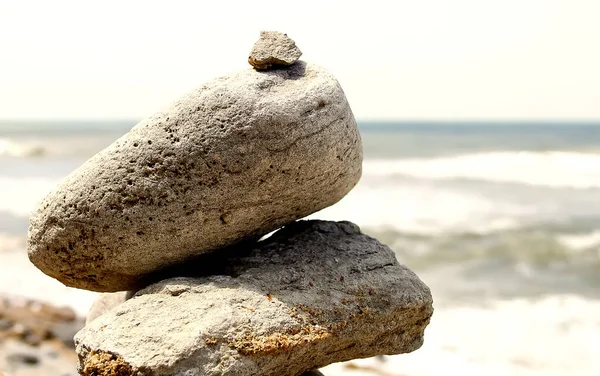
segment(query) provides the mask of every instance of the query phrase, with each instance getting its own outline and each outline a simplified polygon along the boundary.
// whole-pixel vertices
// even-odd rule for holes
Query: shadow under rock
[[[313,223],[322,221],[306,220],[300,220],[283,227],[276,231],[268,238],[257,238],[241,242],[203,254],[194,256],[179,264],[164,268],[146,277],[142,285],[145,286],[171,278],[182,277],[199,278],[218,275],[225,276],[236,277],[245,272],[248,268],[252,267],[261,266],[244,262],[240,262],[256,253],[260,254],[259,248],[261,249],[276,243],[279,245],[289,244],[293,243],[293,235],[299,233],[303,230],[311,227]],[[296,264],[299,260],[290,260],[290,262]]]
[[[265,74],[274,76],[278,76],[284,79],[296,80],[302,78],[305,74],[307,63],[301,60],[300,60],[290,66],[284,67],[274,67],[268,70],[261,70],[257,72]]]

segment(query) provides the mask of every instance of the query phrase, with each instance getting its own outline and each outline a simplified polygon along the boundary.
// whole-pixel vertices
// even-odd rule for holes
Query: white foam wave
[[[43,146],[38,143],[32,142],[18,142],[12,141],[8,139],[0,139],[0,156],[21,157],[37,157],[45,155],[47,151]]]
[[[558,239],[561,243],[573,250],[583,250],[587,249],[591,247],[596,247],[600,246],[600,231],[592,231],[594,232],[579,235],[567,234],[559,236]]]
[[[483,178],[494,181],[517,181],[520,175],[522,182],[546,179],[546,185],[600,186],[600,156],[588,154],[565,153],[490,153],[448,158],[389,160],[365,160],[362,180],[349,195],[337,204],[318,213],[312,217],[334,220],[350,220],[362,226],[374,228],[390,228],[402,231],[420,233],[459,232],[473,232],[482,233],[516,228],[524,224],[556,217],[559,213],[564,219],[569,213],[567,204],[553,200],[527,200],[508,194],[493,194],[444,183],[438,179],[462,177]],[[0,211],[6,211],[19,216],[28,216],[35,206],[56,184],[56,179],[22,178],[0,176]],[[542,173],[542,168],[518,172],[519,165],[513,158],[521,158],[544,161],[546,172]],[[580,169],[574,172],[567,169],[567,161],[577,159],[575,155],[589,161],[579,163]],[[424,177],[428,179],[394,179],[393,174],[403,174]],[[504,168],[500,162],[504,157],[510,168]],[[562,174],[564,181],[552,175],[551,166],[558,177]],[[567,174],[578,175],[571,179],[564,178]],[[579,211],[581,204],[572,207]],[[592,174],[597,169],[598,177]],[[552,162],[553,158],[561,163]]]
[[[527,220],[539,216],[538,208],[532,205],[525,205],[508,202],[501,202],[485,196],[457,190],[426,182],[419,182],[398,184],[392,181],[385,180],[378,182],[374,182],[365,177],[348,195],[337,204],[312,215],[311,218],[334,220],[347,220],[357,223],[360,227],[394,229],[399,231],[426,234],[434,234],[442,232],[469,232],[483,233],[516,228]]]
[[[365,176],[353,191],[339,203],[312,216],[318,218],[334,220],[350,220],[362,226],[374,228],[388,228],[419,233],[436,233],[446,231],[463,231],[486,232],[514,228],[520,225],[523,218],[539,214],[539,210],[531,206],[499,201],[485,196],[450,188],[427,182],[404,182],[400,184],[392,180],[386,179],[375,181]],[[55,187],[57,181],[52,179],[30,178],[20,178],[0,176],[0,211],[5,211],[17,216],[28,216],[42,198]]]
[[[507,183],[518,183],[539,186],[574,188],[591,188],[600,187],[600,154],[554,151],[556,152],[498,152],[471,154],[459,156],[430,158],[413,158],[390,160],[365,160],[364,165],[365,174],[376,176],[405,175],[414,177],[437,180],[442,179],[473,179]]]
[[[0,211],[4,211],[17,216],[29,216],[30,212],[34,209],[37,203],[56,185],[56,181],[46,179],[34,178],[13,178],[0,176]]]

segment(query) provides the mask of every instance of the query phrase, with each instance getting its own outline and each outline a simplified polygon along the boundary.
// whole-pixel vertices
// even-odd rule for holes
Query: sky
[[[55,1],[0,0],[0,119],[137,119],[152,115],[188,91],[213,78],[249,67],[247,57],[261,30],[279,30],[291,36],[303,52],[302,60],[326,67],[339,79],[357,119],[374,120],[600,120],[600,0],[463,0],[319,1],[307,0],[287,2],[215,1]]]

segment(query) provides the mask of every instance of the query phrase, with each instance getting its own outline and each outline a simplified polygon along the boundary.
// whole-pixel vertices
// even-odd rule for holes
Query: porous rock
[[[335,203],[350,191],[361,176],[362,147],[355,120],[341,87],[331,74],[319,67],[298,62],[287,69],[260,72],[250,69],[209,82],[173,104],[170,108],[139,123],[129,132],[92,158],[64,179],[60,185],[44,199],[30,219],[28,250],[30,260],[45,273],[72,287],[104,292],[132,290],[144,285],[149,275],[166,266],[183,262],[190,257],[247,239],[255,239],[284,225]]]
[[[74,337],[82,375],[92,375],[99,369],[114,367],[126,370],[134,375],[204,375],[223,376],[266,375],[295,376],[331,363],[384,354],[406,353],[419,348],[423,341],[423,333],[432,313],[432,299],[429,289],[413,272],[398,264],[392,251],[374,239],[362,234],[356,225],[346,222],[300,221],[286,227],[252,248],[234,247],[229,251],[210,255],[210,267],[191,262],[175,273],[186,276],[167,279],[140,290],[129,300],[94,320]]]
[[[260,70],[264,70],[279,66],[287,66],[295,63],[301,57],[302,53],[296,45],[294,41],[285,34],[277,31],[261,31],[259,39],[252,48],[248,61],[253,67]]]

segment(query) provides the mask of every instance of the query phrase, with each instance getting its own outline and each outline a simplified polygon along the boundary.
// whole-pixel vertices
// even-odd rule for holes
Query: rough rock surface
[[[72,287],[104,292],[131,290],[144,286],[147,276],[161,267],[182,262],[190,257],[246,239],[255,239],[284,225],[335,203],[350,191],[361,176],[362,147],[355,120],[341,87],[332,75],[320,67],[299,62],[288,68],[262,72],[251,69],[212,81],[179,100],[167,110],[139,123],[128,133],[89,160],[63,180],[61,184],[43,200],[30,220],[28,251],[30,260],[45,273]]]
[[[75,336],[81,375],[94,375],[100,370],[110,369],[115,371],[103,375],[117,375],[121,372],[129,372],[133,375],[214,375],[268,375],[293,376],[335,362],[378,355],[410,352],[420,347],[423,341],[423,332],[432,313],[432,299],[429,289],[413,272],[398,264],[392,251],[374,239],[362,234],[356,225],[346,222],[301,221],[287,226],[253,248],[233,247],[227,251],[203,256],[211,261],[196,265],[192,262],[174,272],[186,276],[164,280],[139,291],[129,300],[93,321]]]
[[[107,312],[113,308],[123,303],[131,297],[133,293],[129,291],[119,291],[121,292],[107,293],[101,294],[94,302],[91,307],[86,317],[85,324],[87,325],[93,321],[96,318]]]
[[[260,34],[260,39],[256,42],[251,51],[248,61],[255,69],[264,70],[279,66],[287,66],[295,63],[301,57],[302,53],[296,45],[294,41],[285,34],[280,32],[272,31],[262,31]]]

